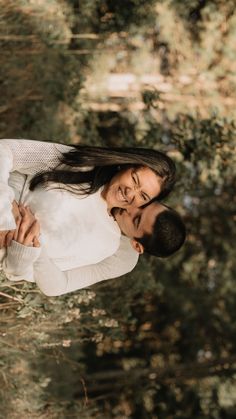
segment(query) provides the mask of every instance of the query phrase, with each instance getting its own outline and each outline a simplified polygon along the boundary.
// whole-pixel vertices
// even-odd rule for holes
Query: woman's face
[[[161,190],[162,178],[149,168],[145,166],[146,167],[141,167],[125,169],[118,172],[105,187],[102,193],[103,198],[107,201],[108,211],[115,207],[122,208],[126,208],[131,205],[137,207],[139,207],[147,203],[154,198],[158,196]]]

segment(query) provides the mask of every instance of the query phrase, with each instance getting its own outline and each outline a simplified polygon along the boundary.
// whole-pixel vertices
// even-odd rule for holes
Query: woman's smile
[[[117,198],[121,201],[119,202],[127,204],[125,205],[131,205],[134,199],[135,193],[136,193],[136,189],[134,185],[133,187],[127,186],[120,186],[118,189],[117,194]]]
[[[121,187],[119,187],[117,192],[117,196],[118,200],[122,201],[120,202],[124,202],[128,203],[128,201],[126,197],[124,192]]]
[[[160,193],[162,180],[154,171],[146,167],[138,167],[136,168],[131,168],[120,171],[113,177],[109,184],[107,184],[102,193],[102,197],[106,200],[109,212],[114,207],[119,207],[126,208],[131,204],[137,207],[141,207],[155,197]]]

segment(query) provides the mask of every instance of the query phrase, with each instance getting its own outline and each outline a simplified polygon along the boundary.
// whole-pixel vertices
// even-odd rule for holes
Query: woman
[[[112,208],[117,207],[124,209],[131,205],[139,207],[147,203],[157,196],[162,197],[166,196],[173,186],[175,178],[175,165],[169,157],[157,151],[144,149],[122,148],[109,149],[98,147],[74,146],[26,140],[0,140],[0,191],[1,195],[0,210],[1,217],[0,222],[0,245],[9,246],[2,251],[3,268],[8,278],[13,280],[24,279],[36,282],[47,295],[57,295],[90,285],[101,280],[119,276],[133,269],[137,262],[137,256],[111,216]],[[30,232],[30,240],[25,231],[21,239],[18,234],[19,221],[16,227],[15,219],[20,216],[16,205],[11,206],[15,199],[19,203],[29,206],[39,223],[34,218],[27,207],[20,209]],[[39,225],[41,229],[40,247],[38,240]]]

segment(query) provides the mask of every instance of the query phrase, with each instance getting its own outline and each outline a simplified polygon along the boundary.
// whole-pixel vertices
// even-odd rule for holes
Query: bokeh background
[[[178,180],[175,190],[166,202],[181,212],[187,224],[188,236],[186,244],[178,254],[164,261],[144,256],[130,275],[61,297],[47,298],[32,284],[7,282],[1,275],[0,304],[0,417],[6,419],[128,418],[147,419],[215,419],[236,417],[236,202],[235,194],[236,176],[236,94],[236,18],[235,0],[0,0],[0,138],[24,138],[96,145],[136,145],[165,150],[177,162]]]

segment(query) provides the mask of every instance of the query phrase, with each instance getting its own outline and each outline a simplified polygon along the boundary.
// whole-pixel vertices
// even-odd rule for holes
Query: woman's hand
[[[40,226],[38,221],[35,217],[31,211],[29,207],[25,207],[21,205],[20,204],[19,209],[22,218],[18,229],[17,236],[15,239],[18,242],[26,246],[40,247],[40,243],[38,238],[40,233]]]
[[[19,226],[21,222],[22,217],[19,210],[19,207],[16,201],[14,200],[12,204],[12,211],[16,224],[16,228],[17,229],[0,231],[0,248],[6,247],[10,246],[11,242],[13,239],[15,240],[17,236],[18,232]]]
[[[14,235],[15,230],[4,230],[0,231],[0,249],[1,249],[6,246],[6,238],[9,233],[12,233]]]

